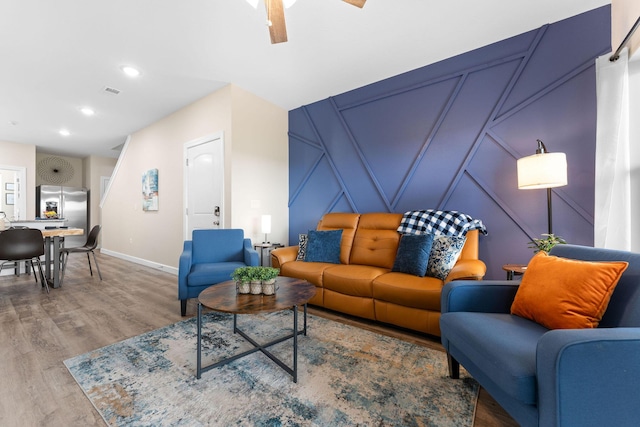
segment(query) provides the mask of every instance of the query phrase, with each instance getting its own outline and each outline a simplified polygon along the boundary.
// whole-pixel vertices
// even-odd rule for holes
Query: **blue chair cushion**
[[[223,262],[219,263],[205,263],[195,264],[192,266],[187,278],[187,286],[197,286],[210,285],[230,280],[232,272],[237,268],[246,266],[246,264],[239,262]]]
[[[440,321],[441,331],[448,338],[450,345],[457,348],[474,367],[491,379],[495,385],[508,395],[526,404],[532,405],[537,403],[536,369],[536,350],[539,339],[549,330],[534,322],[509,314],[495,313],[453,312],[442,314]],[[471,364],[458,359],[473,375]]]

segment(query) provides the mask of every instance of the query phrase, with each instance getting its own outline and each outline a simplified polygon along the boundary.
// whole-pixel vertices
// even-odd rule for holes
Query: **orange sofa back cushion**
[[[326,213],[318,223],[317,230],[323,231],[343,229],[341,244],[340,261],[343,264],[350,264],[350,255],[353,243],[355,232],[359,222],[360,214],[354,213]]]
[[[350,263],[355,264],[374,266],[391,269],[393,266],[397,251],[400,238],[400,234],[397,231],[402,218],[402,214],[390,213],[367,213],[360,215],[360,219],[358,227],[356,231],[351,252]]]

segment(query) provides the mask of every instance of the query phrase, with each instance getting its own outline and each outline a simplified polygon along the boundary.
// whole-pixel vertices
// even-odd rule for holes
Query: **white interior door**
[[[203,138],[185,144],[186,153],[185,182],[185,204],[186,208],[185,229],[185,240],[190,240],[194,229],[224,228],[223,214],[224,178],[224,146],[222,134]]]

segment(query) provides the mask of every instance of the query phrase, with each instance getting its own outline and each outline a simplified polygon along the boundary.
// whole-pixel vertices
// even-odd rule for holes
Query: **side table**
[[[270,242],[264,243],[265,242],[261,243],[258,243],[253,245],[254,249],[258,251],[260,255],[260,266],[263,266],[263,254],[266,249],[269,257],[270,255],[271,250],[278,248],[284,247],[285,246],[279,243],[268,243]],[[271,266],[270,257],[268,260],[268,266]]]
[[[506,264],[502,266],[502,269],[506,271],[507,273],[507,280],[513,280],[515,275],[522,275],[526,271],[527,265],[523,264]]]

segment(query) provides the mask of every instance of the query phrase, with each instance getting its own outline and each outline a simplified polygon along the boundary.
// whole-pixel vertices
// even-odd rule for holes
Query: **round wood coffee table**
[[[279,276],[276,281],[277,290],[275,295],[264,295],[238,294],[236,290],[236,284],[233,280],[214,285],[201,292],[198,298],[197,321],[197,368],[196,377],[200,379],[202,373],[214,368],[224,365],[240,358],[259,351],[263,353],[293,377],[293,381],[297,383],[297,337],[301,334],[307,335],[307,303],[316,293],[315,286],[303,280]],[[233,332],[238,334],[252,344],[254,348],[222,360],[202,368],[201,356],[202,352],[202,310],[203,306],[215,311],[233,314]],[[292,333],[264,344],[258,343],[237,327],[237,314],[254,314],[281,311],[287,309],[293,309],[293,326]],[[288,366],[270,352],[266,348],[293,338],[293,367]],[[298,309],[299,305],[304,305],[304,324],[303,329],[298,331]]]

